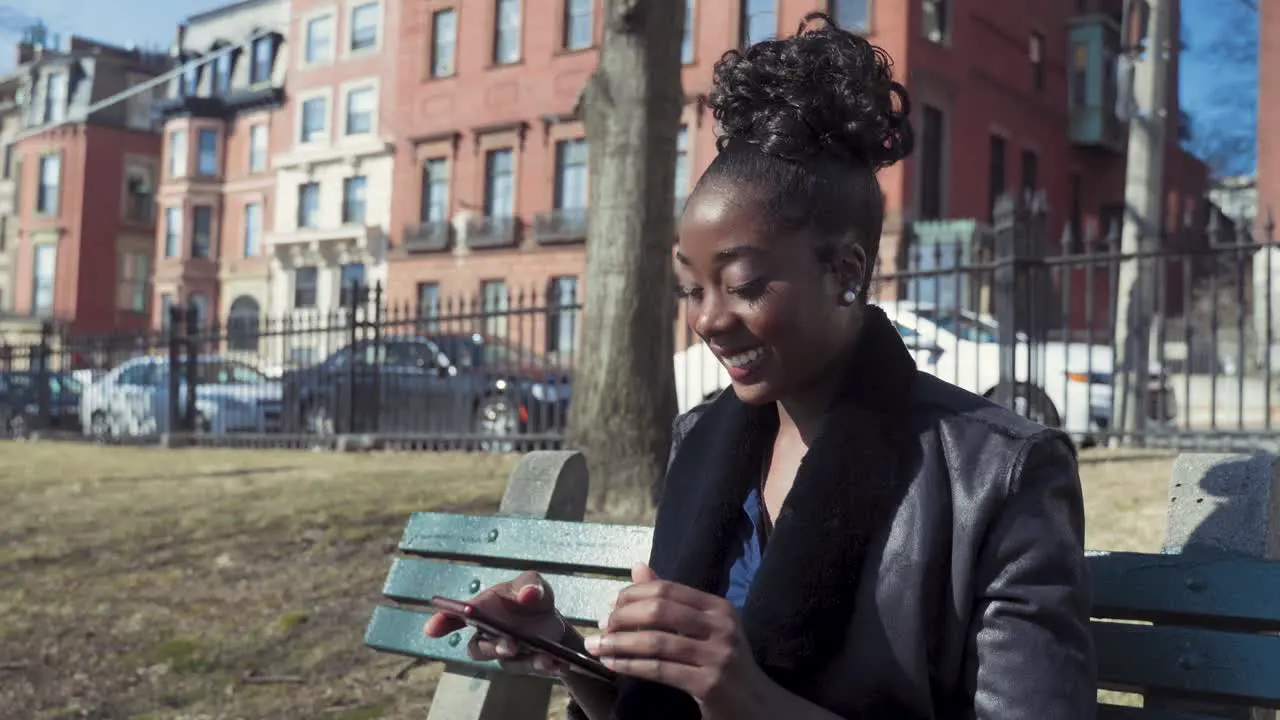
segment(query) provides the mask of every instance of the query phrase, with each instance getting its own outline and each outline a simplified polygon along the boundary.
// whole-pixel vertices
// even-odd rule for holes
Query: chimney
[[[30,42],[24,41],[17,44],[17,65],[22,66],[34,61],[37,57],[37,48]]]
[[[185,47],[185,37],[188,26],[184,23],[180,23],[177,27],[175,38],[175,43],[171,51],[171,55],[175,57],[180,57]]]

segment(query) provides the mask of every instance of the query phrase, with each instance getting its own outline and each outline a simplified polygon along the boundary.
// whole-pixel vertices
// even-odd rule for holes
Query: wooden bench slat
[[[512,578],[514,573],[510,570],[426,560],[410,557],[402,557],[395,560],[384,587],[383,594],[396,601],[408,603],[425,602],[436,594],[463,600],[470,597],[481,589]],[[608,604],[629,582],[623,580],[552,574],[543,576],[553,589],[557,607],[569,621],[578,624],[594,624],[608,614]]]
[[[452,664],[493,671],[498,671],[499,667],[496,662],[483,663],[472,660],[467,653],[467,647],[473,632],[470,628],[443,638],[434,639],[426,637],[423,632],[423,627],[431,613],[379,605],[375,609],[365,632],[365,644],[376,650],[407,656],[439,660]]]
[[[1191,698],[1280,709],[1280,636],[1239,634],[1203,629],[1101,622],[1093,622],[1092,628],[1097,650],[1100,684],[1107,686],[1158,690]]]
[[[488,564],[515,566],[553,571],[587,572],[627,577],[635,563],[647,561],[653,529],[647,527],[610,524],[554,521],[515,517],[491,516],[483,517],[438,513],[414,513],[401,538],[400,549],[408,553],[447,559],[484,561]]]
[[[1280,563],[1227,554],[1198,552],[1190,554],[1092,553],[1089,559],[1092,578],[1094,616],[1101,618],[1137,620],[1254,632],[1280,631]]]
[[[1097,710],[1097,720],[1222,720],[1202,715],[1177,712],[1173,711],[1111,705],[1099,704]]]

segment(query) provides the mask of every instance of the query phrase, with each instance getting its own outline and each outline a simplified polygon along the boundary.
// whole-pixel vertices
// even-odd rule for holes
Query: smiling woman
[[[676,419],[671,454],[648,565],[637,568],[598,636],[588,644],[558,621],[546,582],[531,573],[493,588],[473,600],[484,612],[504,613],[527,629],[591,652],[621,677],[615,684],[565,674],[577,718],[749,719],[754,718],[962,718],[1062,720],[1093,717],[1096,701],[1083,540],[1082,496],[1072,445],[1066,437],[918,370],[897,328],[881,309],[866,304],[871,265],[879,250],[885,203],[875,174],[911,153],[908,97],[883,50],[815,13],[794,36],[727,53],[717,65],[710,105],[720,128],[719,153],[689,197],[672,257],[689,324],[726,368],[731,388]],[[478,640],[472,654],[555,670],[551,659],[526,655],[513,643]],[[453,630],[456,621],[437,615],[426,630],[435,637]]]

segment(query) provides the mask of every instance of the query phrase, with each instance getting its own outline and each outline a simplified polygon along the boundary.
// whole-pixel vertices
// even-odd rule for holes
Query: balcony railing
[[[564,244],[576,243],[585,241],[587,235],[588,213],[587,208],[565,208],[536,214],[534,218],[533,229],[536,242],[541,245]]]
[[[519,233],[519,220],[514,217],[495,217],[477,216],[468,220],[466,228],[466,244],[469,248],[476,249],[510,248],[517,244]]]
[[[453,241],[453,229],[451,223],[447,221],[429,221],[406,226],[404,234],[403,245],[405,251],[411,253],[443,252],[451,249]]]

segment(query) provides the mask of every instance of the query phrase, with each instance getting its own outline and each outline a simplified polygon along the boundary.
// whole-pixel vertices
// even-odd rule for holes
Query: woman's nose
[[[733,324],[733,317],[725,300],[721,293],[712,292],[705,294],[698,306],[693,318],[693,328],[696,334],[704,338],[712,337],[727,330]]]

